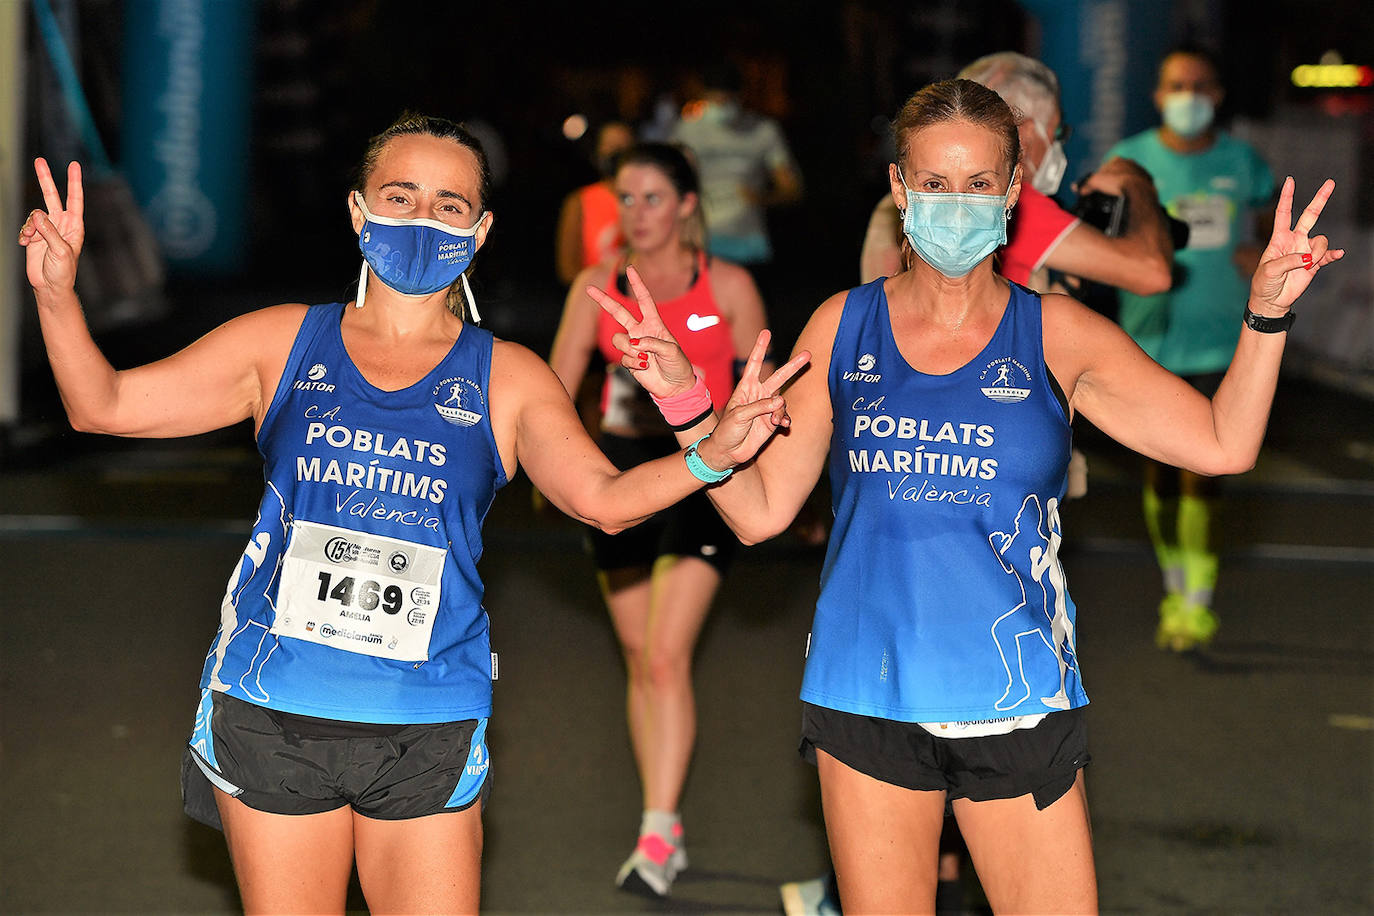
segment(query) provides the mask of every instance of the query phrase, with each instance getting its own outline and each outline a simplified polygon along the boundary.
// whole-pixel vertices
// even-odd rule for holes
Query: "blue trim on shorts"
[[[445,804],[446,808],[462,807],[471,803],[479,794],[488,775],[490,766],[490,756],[485,743],[485,733],[489,719],[485,717],[479,720],[470,741],[470,751],[461,777],[452,795]]]
[[[203,761],[215,770],[219,770],[219,764],[215,756],[212,720],[214,709],[212,691],[209,687],[202,689],[198,706],[196,711],[193,730],[188,743],[195,752],[199,763]]]

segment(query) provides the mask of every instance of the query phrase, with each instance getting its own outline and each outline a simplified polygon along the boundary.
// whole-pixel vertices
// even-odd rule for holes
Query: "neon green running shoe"
[[[1206,646],[1212,639],[1219,626],[1216,616],[1204,605],[1186,599],[1183,595],[1171,594],[1164,598],[1160,605],[1160,620],[1156,635],[1156,643],[1159,648],[1182,652]]]

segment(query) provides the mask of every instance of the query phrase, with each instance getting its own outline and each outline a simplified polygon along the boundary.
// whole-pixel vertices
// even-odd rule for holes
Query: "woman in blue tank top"
[[[903,272],[829,298],[814,314],[796,346],[816,364],[787,389],[791,428],[708,495],[743,542],[753,543],[785,531],[824,469],[829,469],[835,514],[804,675],[802,754],[818,765],[828,836],[844,909],[853,912],[929,912],[935,900],[937,845],[948,800],[996,912],[1085,912],[1097,909],[1096,885],[1082,771],[1088,759],[1082,709],[1088,702],[1076,649],[1075,611],[1058,557],[1071,419],[1079,413],[1129,448],[1202,474],[1236,473],[1252,466],[1263,436],[1293,303],[1318,270],[1344,254],[1310,232],[1333,188],[1328,181],[1293,224],[1291,179],[1284,186],[1271,239],[1251,285],[1241,338],[1226,379],[1211,400],[1149,359],[1119,328],[1065,295],[1038,296],[998,276],[994,256],[1022,186],[1016,117],[996,93],[968,80],[929,85],[909,99],[895,120],[896,160],[888,169],[892,198],[904,215]],[[621,309],[620,320],[660,360],[640,381],[662,396],[689,385],[690,370],[643,295],[640,322]],[[758,381],[758,350],[734,398],[768,397],[778,386]],[[741,457],[708,438],[698,453],[712,467],[730,467]]]
[[[494,668],[476,565],[482,551],[481,525],[495,492],[520,467],[557,508],[604,531],[621,531],[720,478],[686,450],[619,472],[589,438],[558,378],[535,353],[478,329],[466,269],[492,227],[486,161],[479,143],[459,125],[436,118],[405,116],[370,142],[348,204],[364,263],[355,303],[278,305],[235,318],[163,361],[117,372],[93,343],[73,286],[84,233],[81,168],[69,165],[65,203],[44,159],[34,163],[46,207],[32,212],[20,233],[47,351],[70,421],[77,430],[136,437],[183,437],[253,419],[267,484],[254,531],[225,591],[219,632],[205,661],[201,699],[182,774],[189,812],[224,829],[246,911],[342,912],[354,862],[370,909],[395,912],[475,912],[480,899],[481,809],[491,766],[484,741]],[[729,407],[716,436],[733,452],[757,450],[781,417],[781,399],[770,394],[745,408]],[[651,357],[631,349],[625,367],[641,373]]]

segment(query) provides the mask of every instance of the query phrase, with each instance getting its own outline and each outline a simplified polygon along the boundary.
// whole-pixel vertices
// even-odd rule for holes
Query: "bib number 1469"
[[[317,598],[321,603],[333,599],[346,608],[355,604],[364,611],[372,611],[380,607],[387,614],[397,614],[401,609],[404,598],[402,588],[393,584],[383,588],[380,582],[369,580],[357,582],[353,576],[343,576],[330,588],[334,580],[329,572],[321,570],[318,574],[319,586]]]

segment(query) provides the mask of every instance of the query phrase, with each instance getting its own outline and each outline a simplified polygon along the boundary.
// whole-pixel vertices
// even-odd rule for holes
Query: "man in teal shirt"
[[[1164,124],[1121,141],[1106,155],[1133,159],[1151,173],[1161,201],[1172,216],[1189,224],[1189,245],[1175,253],[1175,283],[1169,292],[1151,297],[1121,292],[1119,322],[1149,355],[1211,396],[1234,353],[1241,327],[1240,314],[1261,248],[1251,242],[1252,212],[1262,212],[1275,192],[1274,175],[1250,145],[1216,128],[1212,117],[1223,96],[1216,62],[1200,49],[1186,48],[1170,52],[1161,63],[1154,101]],[[1160,606],[1159,646],[1181,651],[1208,643],[1218,624],[1210,606],[1217,573],[1217,556],[1208,538],[1214,487],[1210,479],[1150,462],[1147,469],[1144,503],[1146,521],[1164,576],[1166,595]],[[1165,521],[1178,493],[1173,526]],[[1259,226],[1258,237],[1267,237],[1268,230]]]

